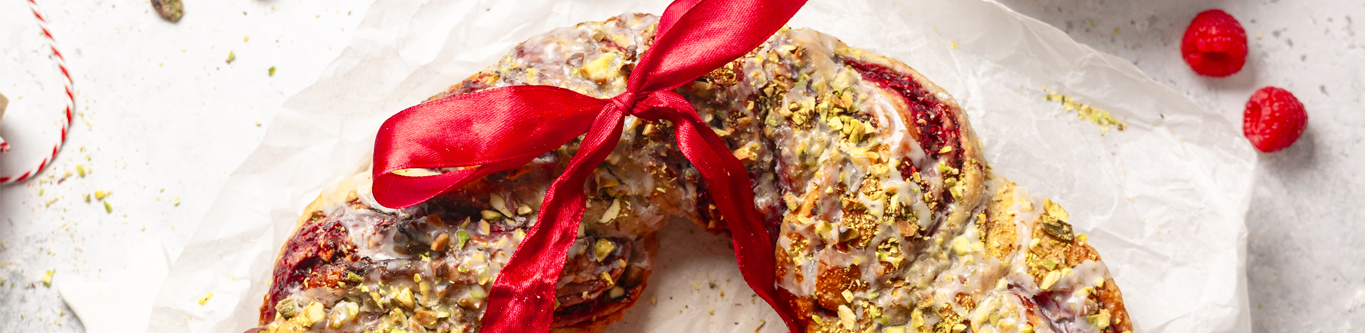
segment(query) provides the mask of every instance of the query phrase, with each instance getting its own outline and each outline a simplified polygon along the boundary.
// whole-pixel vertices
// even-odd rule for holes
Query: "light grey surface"
[[[78,332],[84,329],[52,288],[41,285],[43,272],[55,269],[54,286],[70,281],[108,282],[126,273],[122,250],[131,242],[161,241],[174,258],[237,163],[256,145],[281,101],[313,81],[346,44],[370,1],[354,0],[309,5],[294,0],[188,2],[184,20],[173,26],[158,19],[144,0],[40,1],[74,72],[80,116],[67,149],[43,178],[58,177],[80,165],[96,171],[84,178],[0,187],[0,269],[0,332]],[[1283,152],[1261,156],[1252,207],[1248,213],[1249,239],[1248,273],[1254,329],[1258,331],[1365,331],[1365,264],[1365,251],[1354,245],[1365,241],[1365,231],[1356,226],[1364,216],[1361,172],[1365,118],[1362,84],[1365,68],[1365,37],[1355,36],[1355,20],[1365,19],[1365,3],[1354,1],[1295,2],[1175,1],[1000,0],[1009,7],[1059,27],[1079,41],[1134,62],[1152,78],[1233,119],[1239,119],[1247,97],[1259,86],[1276,85],[1294,92],[1309,109],[1310,123],[1303,140]],[[1251,58],[1242,73],[1223,79],[1198,78],[1180,61],[1177,44],[1186,24],[1199,10],[1220,7],[1242,20],[1251,41]],[[0,51],[0,87],[12,100],[9,118],[21,107],[47,107],[55,80],[18,97],[12,92],[46,79],[43,71],[14,72],[10,69],[50,66],[25,1],[0,1],[0,39],[8,42]],[[98,189],[113,190],[114,215],[79,198]],[[271,65],[279,68],[274,78],[264,73]],[[168,107],[148,110],[146,100]],[[235,52],[236,62],[224,63],[229,51]]]
[[[1246,101],[1254,90],[1271,84],[1289,90],[1305,104],[1310,122],[1303,137],[1294,145],[1277,153],[1260,155],[1253,198],[1247,219],[1249,233],[1247,270],[1254,331],[1260,332],[1365,332],[1365,246],[1365,166],[1365,51],[1365,22],[1365,1],[1211,1],[1157,0],[1147,1],[999,0],[1012,9],[1051,24],[1081,42],[1131,61],[1155,80],[1192,98],[1206,109],[1217,110],[1239,121]],[[1185,27],[1197,13],[1210,8],[1220,8],[1236,17],[1247,31],[1250,50],[1246,67],[1236,75],[1218,79],[1198,77],[1180,60],[1179,45]]]

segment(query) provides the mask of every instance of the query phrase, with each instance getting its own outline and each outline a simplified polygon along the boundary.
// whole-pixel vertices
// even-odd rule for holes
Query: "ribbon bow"
[[[512,86],[455,96],[411,107],[386,120],[376,138],[373,193],[380,204],[389,207],[409,207],[496,172],[518,167],[586,132],[579,149],[562,175],[553,182],[545,197],[536,223],[498,276],[490,292],[481,332],[547,332],[553,319],[555,287],[585,207],[584,183],[591,171],[603,162],[619,141],[625,116],[630,115],[648,120],[667,120],[675,124],[678,147],[707,180],[714,202],[728,224],[741,271],[747,284],[779,313],[793,332],[801,329],[792,310],[775,289],[774,248],[754,204],[751,181],[745,168],[684,98],[673,90],[747,53],[778,31],[805,1],[751,0],[726,1],[680,0],[671,4],[660,19],[654,44],[641,56],[628,79],[626,92],[610,99],[598,99],[553,86]],[[455,168],[449,172],[423,177],[402,176],[394,171],[416,168]]]

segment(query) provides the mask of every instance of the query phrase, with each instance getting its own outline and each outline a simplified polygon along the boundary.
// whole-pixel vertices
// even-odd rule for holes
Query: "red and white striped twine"
[[[17,176],[0,176],[0,184],[19,182],[35,176],[54,160],[67,138],[68,132],[72,123],[75,104],[72,79],[62,54],[58,49],[55,41],[48,27],[46,18],[41,14],[36,0],[28,0],[33,13],[39,22],[39,26],[48,42],[55,60],[64,78],[64,85],[67,101],[64,113],[65,118],[60,131],[60,139],[54,146],[50,154],[46,157],[34,168],[27,170],[22,174]],[[8,144],[0,140],[0,151],[8,150]]]

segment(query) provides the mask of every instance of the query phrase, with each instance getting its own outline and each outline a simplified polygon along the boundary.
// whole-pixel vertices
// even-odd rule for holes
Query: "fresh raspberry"
[[[1247,103],[1244,118],[1244,134],[1247,138],[1258,150],[1268,153],[1278,151],[1291,145],[1302,135],[1307,123],[1307,115],[1303,105],[1296,97],[1289,92],[1278,87],[1267,86],[1256,91]]]
[[[1223,77],[1237,73],[1244,66],[1248,50],[1245,30],[1235,18],[1221,10],[1213,9],[1199,13],[1191,22],[1182,38],[1181,51],[1183,59],[1197,74],[1214,77]]]

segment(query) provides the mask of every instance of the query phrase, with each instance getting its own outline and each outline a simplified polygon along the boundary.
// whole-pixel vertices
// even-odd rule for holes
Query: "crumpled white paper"
[[[112,282],[91,282],[69,281],[57,287],[63,299],[80,319],[87,333],[105,333],[134,332],[146,330],[154,298],[168,272],[170,264],[162,243],[154,240],[137,244],[126,252],[129,258],[128,273]]]
[[[1245,274],[1245,214],[1248,204],[1255,155],[1240,137],[1235,124],[1151,80],[1128,63],[1076,43],[1058,30],[993,3],[973,1],[829,1],[810,2],[789,24],[794,27],[810,27],[841,38],[845,43],[904,61],[950,92],[966,109],[994,170],[1038,195],[1052,198],[1068,209],[1077,232],[1088,234],[1122,290],[1137,332],[1242,332],[1250,330]],[[287,101],[259,147],[232,176],[183,254],[176,260],[155,302],[149,331],[239,332],[254,326],[275,258],[301,210],[325,186],[364,169],[370,158],[374,133],[385,118],[496,62],[510,47],[532,35],[583,21],[600,20],[625,12],[662,12],[667,2],[597,1],[587,4],[545,0],[513,1],[430,1],[378,0],[367,13],[351,44],[315,84]],[[778,332],[784,329],[774,313],[742,283],[725,240],[680,222],[663,229],[659,264],[641,301],[611,331],[631,332],[758,331]],[[1044,99],[1043,87],[1106,110],[1128,123],[1126,131],[1104,131]]]

